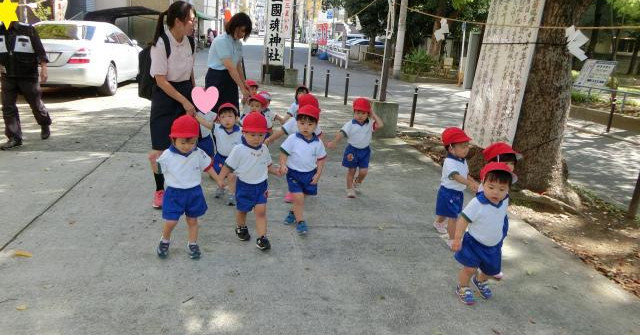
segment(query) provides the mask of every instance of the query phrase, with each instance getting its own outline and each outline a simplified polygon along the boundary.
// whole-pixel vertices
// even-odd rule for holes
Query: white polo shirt
[[[258,184],[268,179],[268,167],[272,165],[272,160],[267,146],[261,144],[259,147],[250,147],[244,138],[242,138],[242,144],[234,146],[224,164],[235,173],[242,182],[250,184]]]
[[[200,116],[206,120],[207,122],[214,123],[215,120],[217,116],[216,112],[212,112],[204,113],[198,110],[197,112],[199,116]],[[202,137],[202,138],[206,138],[206,137],[211,135],[212,134],[212,130],[208,128],[201,124],[200,125],[200,129]],[[216,127],[215,123],[214,125],[214,129]]]
[[[327,154],[324,146],[317,136],[313,135],[311,140],[307,140],[301,133],[296,132],[295,134],[291,134],[282,144],[280,150],[288,156],[287,165],[288,168],[301,172],[309,172],[316,169],[318,161],[326,158]]]
[[[460,183],[454,180],[453,175],[458,174],[465,179],[467,178],[469,170],[466,160],[461,158],[458,158],[450,154],[445,158],[443,166],[441,180],[441,185],[449,189],[460,191],[466,190],[466,185]]]
[[[195,58],[192,53],[191,45],[187,36],[184,36],[181,42],[177,42],[170,31],[164,30],[170,43],[171,54],[167,57],[163,38],[158,38],[156,45],[151,47],[150,52],[151,61],[150,74],[154,79],[156,75],[165,75],[167,80],[173,82],[179,82],[189,80],[194,67]]]
[[[354,147],[359,149],[363,149],[369,146],[371,141],[373,131],[375,122],[368,120],[362,125],[358,123],[355,119],[345,123],[345,124],[340,130],[347,138],[350,145]]]
[[[505,220],[507,216],[507,202],[508,196],[496,205],[490,202],[484,195],[484,193],[480,193],[473,199],[472,199],[464,209],[461,215],[469,222],[468,231],[470,235],[479,242],[486,246],[495,246],[503,239],[503,228]]]
[[[173,188],[186,189],[200,185],[202,172],[210,168],[212,163],[211,159],[206,152],[201,149],[196,147],[191,153],[185,155],[177,150],[174,146],[170,146],[170,148],[165,150],[157,160],[161,172],[164,176],[166,185]]]
[[[282,130],[283,130],[285,134],[290,135],[294,134],[299,131],[298,130],[297,121],[295,118],[291,118],[285,122],[286,123],[282,125]],[[319,123],[314,131],[315,136],[320,136],[322,133]]]
[[[275,116],[276,115],[268,115],[272,112],[268,109],[261,112],[261,113],[265,118],[267,122],[267,127],[269,130],[272,129],[273,125],[273,120]],[[248,112],[240,117],[240,120],[243,120],[245,116],[249,114],[251,112]]]
[[[299,107],[297,103],[295,102],[294,101],[288,109],[287,114],[291,115],[291,117],[295,119],[296,118]]]
[[[233,148],[237,145],[242,143],[242,134],[241,127],[237,125],[234,125],[232,131],[228,132],[222,125],[216,125],[213,132],[214,136],[216,139],[216,144],[217,152],[221,155],[226,157],[230,154]]]

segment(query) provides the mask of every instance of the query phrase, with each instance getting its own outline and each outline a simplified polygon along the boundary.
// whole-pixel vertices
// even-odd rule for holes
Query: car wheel
[[[117,73],[115,65],[112,63],[110,63],[104,82],[97,90],[100,95],[111,96],[115,94],[117,90],[118,86],[117,77]]]

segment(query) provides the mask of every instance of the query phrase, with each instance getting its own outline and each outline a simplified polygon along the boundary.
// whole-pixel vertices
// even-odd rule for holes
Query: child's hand
[[[320,173],[316,173],[313,177],[311,182],[309,183],[313,185],[314,185],[318,183],[319,179],[321,176],[321,174]]]
[[[272,142],[271,137],[268,138],[263,141],[263,143],[264,145],[269,146],[271,143]]]
[[[224,183],[223,179],[218,177],[217,179],[216,177],[216,181],[219,188],[223,189],[227,186]]]
[[[472,192],[477,193],[479,186],[479,184],[477,182],[473,181],[471,181],[469,185],[469,186],[472,191]]]
[[[280,176],[286,175],[288,171],[288,170],[287,166],[283,164],[283,165],[280,166],[279,169]]]
[[[335,149],[336,147],[336,143],[332,141],[328,141],[330,142],[327,142],[327,148],[331,149]]]
[[[454,251],[459,251],[461,248],[461,240],[459,239],[454,239],[452,243],[451,248]]]

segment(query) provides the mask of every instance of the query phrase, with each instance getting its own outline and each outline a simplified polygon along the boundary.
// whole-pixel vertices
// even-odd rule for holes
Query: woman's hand
[[[186,101],[182,103],[182,105],[187,115],[194,116],[195,116],[195,111],[196,111],[195,107],[192,103],[187,100],[184,100]]]
[[[246,101],[251,97],[251,94],[248,86],[244,83],[242,83],[244,84],[240,87],[243,95],[243,100]]]

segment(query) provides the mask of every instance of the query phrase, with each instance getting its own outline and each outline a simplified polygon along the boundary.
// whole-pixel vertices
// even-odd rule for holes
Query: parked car
[[[48,80],[45,86],[69,85],[76,87],[97,87],[98,93],[102,95],[114,95],[120,82],[135,79],[138,73],[138,54],[141,50],[136,40],[132,40],[117,27],[109,23],[88,21],[45,21],[39,22],[34,25],[41,39],[49,60],[48,67]]]

